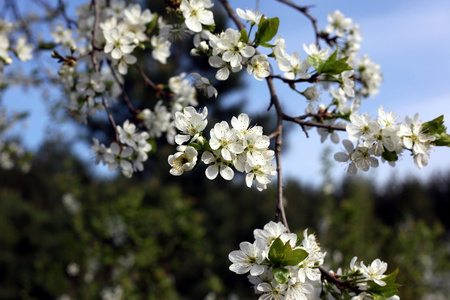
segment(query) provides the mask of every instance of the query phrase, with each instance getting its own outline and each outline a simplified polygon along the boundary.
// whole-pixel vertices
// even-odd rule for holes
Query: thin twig
[[[306,114],[306,115],[294,118],[289,116],[285,114],[284,113],[282,117],[283,119],[284,120],[289,121],[297,124],[300,125],[305,134],[308,139],[309,135],[307,131],[306,132],[306,127],[314,127],[327,129],[329,130],[346,131],[346,128],[338,126],[324,124],[322,123],[317,123],[309,121],[304,121],[305,118],[310,117],[314,117],[320,119],[324,117],[321,115],[310,114]]]
[[[134,65],[140,74],[143,79],[145,84],[153,88],[158,96],[159,95],[160,95],[165,98],[171,98],[169,94],[164,91],[161,87],[153,82],[145,73],[139,65],[136,64]]]
[[[301,78],[292,80],[290,79],[285,78],[279,75],[270,75],[270,77],[274,78],[279,79],[288,84],[292,84],[301,82],[305,82],[314,83],[318,81],[318,78],[320,74],[316,73],[312,75],[307,79],[303,79]]]
[[[139,112],[138,110],[134,108],[126,91],[125,86],[119,79],[115,71],[113,65],[112,67],[111,61],[108,60],[108,64],[110,68],[112,74],[117,84],[119,84],[120,87],[122,92],[123,99],[127,106],[129,110],[133,115],[137,115]]]
[[[337,278],[332,274],[327,271],[322,267],[319,267],[322,276],[322,280],[326,280],[334,285],[340,290],[350,290],[356,294],[357,295],[358,295],[363,292],[363,291],[354,286],[348,281],[342,281]]]
[[[277,126],[275,132],[277,133],[272,136],[276,137],[275,148],[275,155],[277,167],[277,208],[275,214],[275,221],[277,221],[281,218],[282,224],[283,222],[289,233],[290,231],[286,216],[284,207],[283,190],[283,182],[282,171],[281,156],[282,140],[283,118],[283,113],[276,91],[274,85],[273,80],[270,76],[266,78],[271,98],[269,109],[273,106],[275,107],[277,115]],[[230,18],[234,21],[237,27],[241,30],[245,28],[244,24],[240,20],[234,12],[233,8],[229,4],[227,0],[220,0]]]
[[[229,4],[227,0],[220,0],[228,15],[234,22],[240,31],[246,28],[245,27],[245,26],[241,21],[237,15],[234,11],[230,4]]]
[[[106,112],[107,112],[108,118],[114,130],[116,138],[116,142],[120,145],[121,145],[119,137],[119,133],[114,119],[110,111],[107,103],[103,93],[101,95],[102,99],[102,103],[104,107]]]
[[[99,18],[98,4],[96,0],[92,0],[91,5],[93,7],[94,11],[94,24],[92,32],[92,39],[91,43],[93,48],[90,54],[92,59],[93,66],[96,74],[98,74],[100,70],[98,64],[96,56],[96,43],[95,45],[97,34],[97,30],[98,26]],[[108,116],[109,121],[115,132],[117,144],[121,145],[118,131],[117,126],[106,101],[105,97],[103,92],[101,93],[102,103]]]
[[[99,73],[99,69],[96,56],[96,48],[97,50],[96,44],[97,30],[99,22],[99,16],[98,5],[96,1],[97,0],[92,0],[91,5],[94,9],[94,23],[92,33],[92,39],[91,43],[92,47],[91,56],[94,69],[96,73]]]
[[[283,113],[273,82],[272,78],[268,77],[266,80],[270,92],[271,98],[271,103],[275,108],[277,115],[277,122],[275,146],[275,155],[277,167],[277,208],[275,214],[275,221],[279,221],[280,217],[282,222],[290,233],[290,230],[288,224],[284,207],[283,190],[282,164],[281,161],[282,136],[283,126]]]
[[[76,21],[68,16],[65,8],[66,8],[64,3],[62,0],[58,0],[57,8],[53,8],[50,4],[43,0],[32,0],[37,4],[43,6],[46,10],[50,11],[56,15],[61,15],[62,17],[66,22],[66,23],[69,28],[76,27],[77,27],[77,21]]]
[[[319,30],[318,31],[317,21],[309,12],[309,8],[313,6],[300,6],[288,0],[276,0],[298,10],[303,14],[311,21],[315,34],[316,44],[319,49],[320,47],[319,40],[321,37]]]

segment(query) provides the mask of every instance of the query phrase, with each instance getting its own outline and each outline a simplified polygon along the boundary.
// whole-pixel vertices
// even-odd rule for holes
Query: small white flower
[[[227,165],[231,162],[228,162],[221,156],[220,151],[215,151],[212,153],[206,150],[202,155],[201,160],[206,164],[212,164],[206,169],[205,173],[207,178],[211,180],[215,179],[219,173],[225,180],[231,180],[234,176],[234,171]]]
[[[277,57],[278,67],[279,65],[280,70],[284,72],[284,76],[288,79],[293,80],[297,78],[307,79],[311,76],[307,71],[310,66],[309,62],[305,58],[305,60],[300,61],[300,56],[298,52],[295,52],[291,55],[286,55],[283,57]]]
[[[330,13],[328,15],[328,21],[330,24],[326,26],[326,32],[330,34],[334,32],[335,31],[337,36],[339,37],[343,37],[345,35],[346,31],[350,29],[352,25],[352,20],[349,18],[345,18],[345,16],[338,10],[334,11],[336,12]]]
[[[206,9],[213,7],[213,3],[209,0],[182,0],[180,5],[180,9],[185,19],[186,26],[191,30],[195,32],[202,32],[202,25],[210,25],[214,24],[214,17],[212,12]]]
[[[252,57],[255,53],[255,48],[244,43],[240,41],[241,33],[237,30],[230,28],[229,27],[226,31],[221,33],[220,38],[216,45],[219,50],[223,52],[222,57],[223,60],[230,63],[231,67],[235,68],[244,62],[244,58],[248,58]]]
[[[250,271],[251,276],[256,276],[261,275],[264,271],[264,266],[260,265],[264,258],[261,251],[255,244],[251,244],[248,242],[240,242],[240,250],[233,251],[228,255],[229,259],[233,264],[228,268],[232,271],[238,274],[244,274]]]
[[[212,86],[211,82],[206,78],[197,73],[192,73],[189,75],[197,79],[194,83],[194,86],[199,90],[203,92],[210,99],[213,95],[216,99],[218,93],[216,89]]]
[[[345,93],[348,97],[353,97],[355,96],[354,85],[354,81],[351,77],[354,75],[354,71],[353,70],[350,70],[342,72],[341,76],[342,78],[342,83],[343,89]]]
[[[129,54],[133,51],[136,46],[133,41],[134,35],[133,33],[125,31],[125,27],[117,25],[117,27],[109,28],[104,27],[103,32],[106,42],[104,49],[104,53],[111,53],[111,57],[118,60],[125,54]]]
[[[196,164],[198,152],[197,153],[196,149],[190,146],[178,146],[177,149],[178,152],[173,155],[169,155],[168,162],[171,167],[170,174],[177,176],[181,175],[186,171],[192,170]]]
[[[152,55],[153,58],[163,64],[166,64],[167,60],[167,59],[170,55],[170,51],[171,43],[170,41],[160,37],[156,36],[152,36],[151,40],[151,44],[153,48]]]
[[[367,280],[371,280],[381,286],[385,286],[386,284],[387,283],[382,280],[387,275],[382,275],[386,272],[387,268],[387,263],[383,262],[379,259],[375,259],[371,264],[370,266],[365,266],[363,262],[361,262],[361,269],[362,274]]]
[[[355,163],[352,157],[352,155],[354,152],[354,146],[352,142],[348,140],[343,140],[342,143],[346,149],[347,153],[343,152],[339,152],[334,155],[334,159],[339,162],[349,162],[348,166],[347,173],[350,176],[354,176],[357,172],[357,168]]]
[[[239,8],[237,8],[236,11],[239,17],[243,19],[243,20],[250,21],[251,25],[258,24],[259,24],[260,20],[263,15],[258,12],[259,11],[254,12],[253,10],[246,9],[245,11]]]
[[[190,140],[192,142],[196,140],[199,135],[205,128],[207,124],[207,119],[206,119],[208,111],[206,106],[201,113],[196,111],[194,107],[189,106],[184,109],[183,113],[179,112],[175,113],[175,127],[182,132],[175,136],[175,142],[179,145]]]
[[[328,56],[329,49],[323,50],[319,50],[319,49],[316,44],[313,43],[308,46],[307,47],[304,43],[303,46],[303,48],[306,53],[310,56],[315,56],[323,60],[323,61],[327,60]]]
[[[26,43],[26,37],[24,36],[20,36],[22,37],[19,37],[16,43],[16,50],[15,48],[18,58],[22,61],[26,61],[32,59],[33,57],[32,53],[33,49],[33,45],[29,44]]]
[[[260,81],[269,76],[270,74],[269,67],[269,63],[267,60],[267,55],[254,55],[247,66],[247,71],[249,74],[253,74],[255,78],[256,79]]]

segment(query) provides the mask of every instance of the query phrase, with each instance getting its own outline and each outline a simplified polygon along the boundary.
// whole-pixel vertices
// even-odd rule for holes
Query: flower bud
[[[313,101],[314,101],[318,100],[319,94],[318,90],[317,90],[316,86],[313,86],[308,88],[302,93],[308,100]]]
[[[200,43],[198,49],[200,51],[204,53],[206,53],[209,49],[209,47],[207,43],[205,42],[207,41],[203,41],[201,42]]]

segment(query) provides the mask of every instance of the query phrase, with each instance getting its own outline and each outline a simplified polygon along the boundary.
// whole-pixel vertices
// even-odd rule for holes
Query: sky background
[[[368,54],[374,62],[380,63],[384,79],[377,97],[364,99],[359,112],[367,112],[376,118],[378,108],[381,104],[387,110],[394,110],[402,119],[407,115],[412,116],[418,111],[421,120],[426,122],[445,113],[445,125],[450,126],[450,85],[448,73],[450,69],[450,1],[396,1],[386,0],[372,1],[350,0],[306,1],[293,1],[300,5],[315,4],[309,11],[318,21],[319,30],[325,28],[327,21],[327,14],[338,9],[347,17],[359,24],[363,37],[361,45],[360,55]],[[289,135],[289,147],[285,152],[283,158],[283,167],[285,176],[298,179],[304,183],[318,186],[323,181],[320,173],[322,152],[325,145],[332,146],[332,155],[344,148],[340,145],[335,145],[328,140],[323,145],[313,129],[308,140],[300,128],[294,128]],[[18,88],[12,88],[5,93],[3,103],[9,110],[30,111],[27,129],[19,125],[14,131],[23,137],[25,145],[31,149],[36,149],[50,131],[52,126],[51,119],[42,102],[41,95],[37,90],[30,89],[25,92]],[[279,33],[286,41],[288,54],[298,50],[302,59],[306,57],[301,45],[314,43],[314,33],[310,22],[303,15],[281,3],[270,0],[259,0],[259,11],[270,17],[280,17]],[[407,155],[403,156],[395,168],[382,164],[376,169],[372,169],[364,175],[382,184],[393,177],[400,179],[411,176],[425,180],[435,173],[450,170],[450,148],[434,147],[428,166],[420,170],[415,167],[412,158]],[[267,84],[254,80],[252,76],[245,76],[249,87],[221,101],[240,101],[244,96],[248,102],[247,114],[266,111],[269,102]],[[285,85],[277,81],[277,91],[283,107],[293,116],[303,114],[306,104],[305,99],[293,92]],[[230,0],[230,4],[235,8],[255,8],[257,1]],[[331,172],[336,181],[346,177],[345,166],[336,163]],[[76,150],[85,160],[93,156],[88,149],[89,145],[78,145]],[[63,130],[69,138],[75,136],[74,127],[67,124]],[[25,14],[29,1],[20,0],[19,3]],[[106,174],[105,169],[99,168],[98,173]],[[299,85],[297,89],[302,90],[308,87]],[[340,133],[341,139],[346,138],[346,133]],[[17,63],[21,68],[26,65]]]

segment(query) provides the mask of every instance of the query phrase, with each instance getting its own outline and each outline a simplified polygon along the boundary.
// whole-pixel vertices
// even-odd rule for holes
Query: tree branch
[[[283,114],[283,120],[289,121],[298,124],[303,127],[303,126],[316,127],[323,128],[331,130],[346,131],[346,128],[345,128],[338,126],[330,125],[308,121],[302,121],[307,117],[311,115],[309,115],[309,114],[302,116],[294,118]],[[315,116],[316,115],[312,115],[311,116]]]
[[[299,11],[303,14],[311,21],[315,34],[316,44],[318,48],[320,48],[319,41],[319,40],[321,36],[317,26],[317,21],[308,11],[311,6],[300,6],[288,0],[277,0],[277,1],[285,4]]]
[[[171,98],[169,94],[164,91],[160,86],[156,84],[147,76],[139,65],[135,64],[134,66],[135,66],[143,79],[146,85],[147,85],[153,88],[158,96],[159,95],[160,95],[165,98]]]
[[[226,11],[228,15],[234,22],[240,31],[243,29],[245,29],[245,26],[241,21],[227,0],[219,0],[223,6]]]
[[[271,103],[275,108],[277,115],[276,139],[275,144],[275,155],[277,167],[277,206],[275,214],[275,219],[276,223],[281,217],[282,224],[283,222],[289,233],[290,231],[288,224],[284,207],[283,190],[282,164],[281,161],[282,136],[283,126],[283,113],[273,82],[272,78],[268,77],[266,80],[269,90],[271,99]]]
[[[108,60],[108,64],[110,68],[112,74],[115,80],[120,87],[122,92],[124,102],[125,102],[129,110],[133,115],[137,115],[139,112],[138,110],[134,108],[129,98],[124,85],[119,79],[112,65],[110,60]]]
[[[357,295],[358,295],[363,292],[363,291],[354,286],[348,281],[342,281],[338,279],[335,275],[330,273],[320,266],[319,269],[321,273],[322,277],[322,281],[325,280],[334,285],[340,290],[350,290],[356,294]]]

